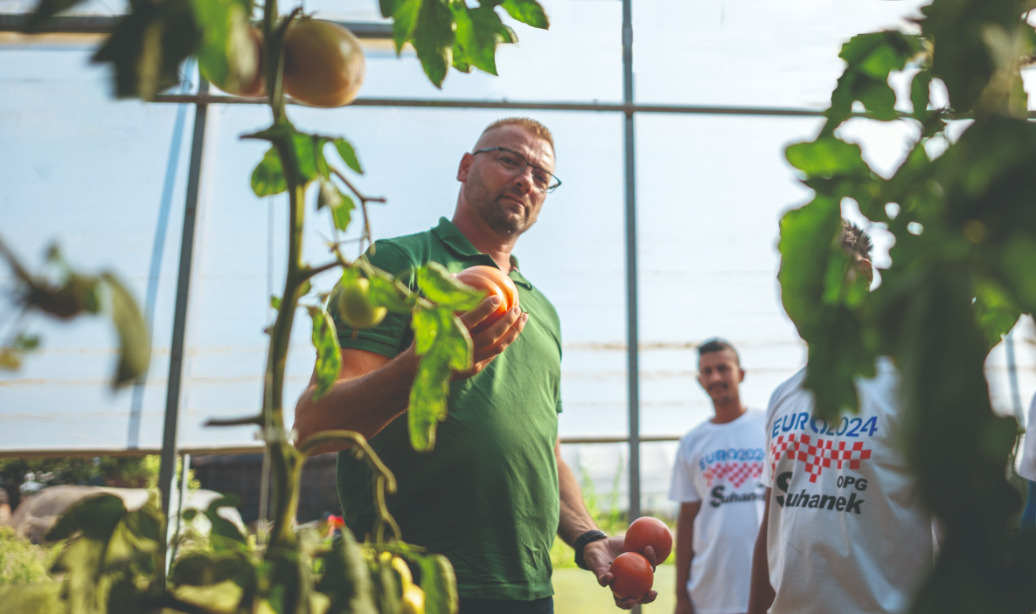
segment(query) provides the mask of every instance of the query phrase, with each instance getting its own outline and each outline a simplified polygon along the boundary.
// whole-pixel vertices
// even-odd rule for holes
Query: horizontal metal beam
[[[677,105],[601,103],[525,102],[446,99],[404,99],[382,98],[359,98],[352,102],[352,106],[471,109],[507,109],[600,112],[726,115],[818,117],[823,115],[824,109],[810,109]],[[245,104],[267,104],[267,99],[263,97],[241,97],[225,95],[196,95],[167,94],[156,96],[152,102],[165,103]],[[302,104],[288,97],[288,104]]]
[[[111,33],[122,18],[118,16],[56,16],[49,19],[32,33],[97,34]],[[387,22],[349,22],[335,21],[348,29],[360,39],[392,39],[392,24]],[[29,18],[29,14],[0,14],[0,32],[23,32]]]
[[[58,457],[87,457],[116,456],[121,457],[157,455],[163,452],[159,446],[154,448],[122,449],[48,449],[0,450],[0,459]],[[265,448],[260,444],[254,445],[202,447],[181,447],[177,449],[178,454],[191,454],[192,456],[207,455],[246,454],[262,454]],[[627,443],[629,438],[622,436],[602,437],[560,437],[560,444],[586,444]],[[640,437],[641,443],[675,441],[680,439],[680,435],[649,435]]]

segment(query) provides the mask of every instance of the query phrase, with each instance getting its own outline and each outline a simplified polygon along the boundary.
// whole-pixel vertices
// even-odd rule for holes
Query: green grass
[[[51,580],[49,570],[60,549],[60,545],[56,545],[47,547],[33,544],[27,540],[19,537],[12,527],[2,526],[0,530],[0,585],[25,584],[44,582]]]
[[[555,614],[599,614],[611,612],[621,612],[615,606],[611,592],[608,588],[599,586],[593,573],[576,568],[555,569],[553,577]],[[675,608],[675,572],[673,566],[659,567],[655,575],[653,589],[660,593],[654,603],[643,606],[642,611],[646,614],[670,614]]]

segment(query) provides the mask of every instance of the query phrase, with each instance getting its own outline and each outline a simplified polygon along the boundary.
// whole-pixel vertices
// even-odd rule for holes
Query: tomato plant
[[[614,594],[620,599],[627,599],[632,598],[641,599],[651,590],[653,583],[653,570],[650,563],[643,555],[633,552],[628,552],[618,555],[611,564],[610,571],[614,577],[610,586]]]
[[[283,81],[285,92],[300,102],[317,107],[336,107],[346,105],[357,96],[365,75],[365,59],[359,40],[348,30],[332,22],[304,17],[297,22],[289,26],[284,36],[284,66]]]
[[[653,548],[656,559],[656,564],[660,564],[666,560],[671,553],[673,540],[670,530],[662,521],[652,517],[645,516],[637,519],[629,526],[624,539],[624,549],[628,552],[634,552],[642,554],[649,545]]]
[[[478,265],[468,268],[456,274],[455,278],[466,285],[484,292],[486,297],[497,296],[501,298],[501,305],[481,322],[472,329],[472,334],[476,334],[487,328],[504,316],[507,312],[518,304],[518,295],[516,286],[511,279],[498,268],[485,265]]]
[[[138,614],[165,608],[186,612],[207,611],[205,605],[181,600],[183,587],[200,587],[212,594],[236,594],[235,611],[306,614],[315,602],[329,603],[326,613],[422,612],[456,614],[458,603],[454,573],[448,559],[405,543],[384,501],[396,489],[395,477],[359,433],[326,430],[294,445],[284,424],[285,367],[297,308],[306,307],[313,320],[312,340],[317,350],[315,399],[328,392],[339,374],[340,354],[334,323],[322,307],[328,295],[313,293],[310,279],[326,271],[341,269],[339,301],[347,318],[355,325],[375,325],[388,311],[410,315],[420,362],[407,409],[412,448],[423,453],[434,448],[436,426],[445,418],[449,376],[472,365],[472,339],[455,314],[477,306],[480,297],[433,261],[414,270],[419,294],[361,259],[349,262],[339,249],[357,208],[364,215],[361,248],[372,243],[366,204],[378,200],[359,193],[338,163],[357,174],[364,172],[352,144],[346,138],[298,132],[287,116],[285,93],[313,106],[339,106],[354,99],[366,69],[358,40],[340,26],[301,16],[301,8],[281,16],[275,0],[262,3],[262,33],[248,25],[254,8],[252,0],[164,0],[160,2],[133,2],[92,60],[112,64],[116,96],[151,100],[161,90],[179,83],[183,60],[195,55],[202,73],[225,91],[252,95],[265,89],[273,123],[266,129],[241,137],[271,144],[251,176],[255,195],[287,194],[288,250],[283,292],[270,300],[278,315],[268,332],[270,338],[260,407],[254,415],[208,422],[209,426],[253,426],[261,429],[275,487],[273,523],[266,542],[256,549],[227,521],[207,512],[220,546],[213,552],[196,552],[177,560],[166,578],[166,517],[154,506],[130,514],[116,497],[101,494],[68,509],[51,537],[69,540],[60,559],[69,610],[103,614],[110,612]],[[426,1],[419,21],[412,2],[381,1],[382,15],[393,18],[396,47],[412,43],[430,80],[439,87],[450,64],[467,73],[473,66],[494,74],[497,44],[518,41],[495,12],[498,5],[523,23],[547,29],[547,18],[536,0],[512,0],[471,8],[460,2]],[[334,543],[321,542],[317,531],[295,528],[301,470],[306,458],[328,442],[340,442],[370,466],[376,517],[371,536],[358,545],[349,529]],[[0,241],[0,255],[12,265],[27,307],[61,318],[102,310],[101,297],[105,296],[123,348],[114,385],[129,383],[146,370],[150,350],[145,323],[133,298],[110,272],[87,278],[64,266],[61,286],[27,272]],[[302,257],[307,188],[318,184],[315,210],[329,215],[336,235],[328,262],[309,264]],[[83,0],[40,1],[26,25],[30,30]],[[12,347],[0,347],[0,367],[15,365],[39,340],[19,335]],[[419,585],[390,562],[395,554],[419,569]],[[338,158],[325,154],[330,145]]]

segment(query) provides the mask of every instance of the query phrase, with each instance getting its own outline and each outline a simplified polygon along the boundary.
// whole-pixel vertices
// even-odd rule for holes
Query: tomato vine
[[[262,37],[251,31],[252,0],[130,0],[130,9],[92,59],[115,66],[115,96],[151,100],[158,92],[179,82],[181,62],[196,55],[202,75],[231,89],[255,82],[255,70],[263,70],[272,126],[241,138],[264,140],[271,145],[251,175],[251,186],[258,197],[287,193],[288,238],[287,271],[281,296],[270,297],[278,315],[270,328],[261,411],[255,416],[210,420],[209,426],[256,425],[263,433],[275,483],[273,527],[264,548],[258,550],[212,507],[206,514],[213,525],[213,552],[192,553],[175,562],[168,580],[165,576],[165,521],[154,503],[130,513],[116,496],[91,497],[67,510],[48,538],[69,539],[58,565],[66,573],[63,596],[71,612],[144,612],[161,607],[187,612],[208,612],[207,606],[182,596],[182,587],[205,587],[224,592],[236,586],[236,611],[244,613],[267,607],[278,613],[398,612],[404,584],[412,595],[414,588],[390,562],[394,555],[416,564],[426,613],[438,614],[457,612],[456,583],[448,560],[406,543],[384,500],[396,490],[396,480],[359,433],[330,430],[313,436],[297,449],[288,438],[283,416],[285,366],[296,309],[305,306],[313,320],[312,338],[317,351],[317,397],[326,393],[337,378],[341,358],[334,324],[322,309],[327,294],[314,294],[310,279],[328,270],[342,269],[341,286],[362,282],[363,292],[357,295],[371,310],[411,313],[420,363],[410,397],[409,417],[412,446],[420,452],[434,448],[436,425],[445,417],[450,371],[470,369],[472,358],[471,338],[454,313],[476,306],[482,294],[456,281],[435,262],[414,270],[419,295],[362,259],[350,261],[342,254],[337,236],[353,223],[357,199],[363,220],[361,245],[371,240],[366,203],[385,200],[364,195],[324,152],[332,144],[340,160],[353,174],[363,172],[353,145],[344,138],[298,132],[288,118],[284,88],[285,34],[302,10],[281,17],[275,0],[266,0],[262,8]],[[382,14],[393,18],[396,49],[412,44],[430,81],[440,87],[450,66],[467,73],[474,67],[496,75],[495,52],[498,44],[517,42],[514,31],[503,24],[495,9],[500,6],[520,22],[547,29],[547,17],[536,0],[484,0],[474,9],[461,0],[380,0]],[[327,442],[347,443],[355,457],[367,460],[375,477],[374,500],[378,513],[371,541],[357,545],[348,529],[334,544],[323,542],[314,531],[295,531],[301,469],[308,453]],[[68,270],[59,286],[30,275],[1,242],[0,253],[15,268],[25,292],[25,305],[61,318],[101,309],[98,291],[104,284],[123,347],[116,385],[133,380],[145,373],[151,348],[136,303],[112,274],[88,277]],[[307,188],[317,182],[316,210],[329,214],[335,236],[329,262],[313,266],[301,259]],[[29,32],[82,0],[41,0],[26,25]],[[36,342],[19,337],[1,357],[12,364]],[[259,59],[252,54],[258,38],[263,41]]]
[[[873,376],[876,357],[890,355],[899,367],[908,420],[907,444],[925,502],[940,519],[945,535],[934,572],[920,590],[913,612],[1031,612],[1035,607],[1036,545],[1011,527],[1022,500],[1005,475],[1019,428],[1013,419],[994,415],[984,374],[984,358],[1023,315],[1036,313],[1036,126],[1030,121],[1020,71],[1036,59],[1036,33],[1028,19],[1034,3],[1020,0],[935,0],[923,9],[917,33],[890,31],[857,35],[841,48],[846,67],[832,95],[826,123],[815,140],[790,146],[785,155],[814,193],[813,201],[786,214],[781,221],[781,281],[783,306],[810,347],[806,385],[815,393],[818,409],[828,421],[841,409],[856,410],[855,376]],[[843,202],[852,200],[871,223],[885,225],[895,238],[891,263],[875,292],[845,276],[849,259],[837,245]],[[858,146],[841,138],[840,128],[858,106],[869,121],[910,123],[918,136],[898,169],[887,179],[872,170]],[[898,104],[888,76],[896,71],[913,71],[908,106]],[[934,85],[946,90],[949,106],[935,107],[931,95]],[[968,123],[959,138],[951,138],[946,129],[952,123]]]

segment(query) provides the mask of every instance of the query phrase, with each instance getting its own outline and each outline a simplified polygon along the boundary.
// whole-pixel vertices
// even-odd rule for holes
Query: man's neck
[[[729,401],[720,403],[714,402],[714,407],[715,415],[711,422],[717,424],[722,424],[734,421],[746,412],[747,408],[742,405],[739,398],[734,398]]]
[[[452,221],[458,229],[472,244],[479,252],[489,255],[503,272],[509,273],[512,267],[510,256],[518,237],[507,239],[501,237],[486,226],[477,216],[465,215],[458,208]]]

